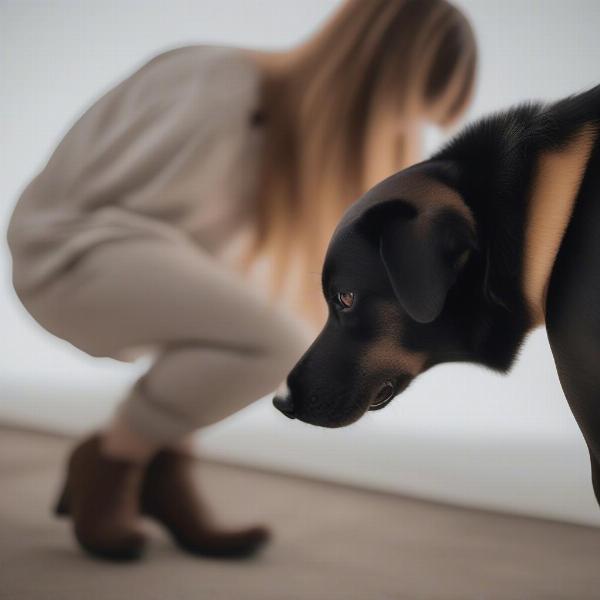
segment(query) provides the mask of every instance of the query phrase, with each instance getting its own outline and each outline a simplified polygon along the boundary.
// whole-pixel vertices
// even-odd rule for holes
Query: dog
[[[590,451],[594,490],[600,503],[600,135],[600,86],[553,103],[527,103],[487,117],[467,127],[431,158],[395,174],[373,187],[346,211],[330,240],[322,273],[322,289],[330,311],[324,328],[286,379],[287,390],[274,396],[274,406],[290,418],[325,427],[342,427],[359,419],[366,411],[381,410],[420,374],[437,364],[452,361],[477,363],[503,373],[509,370],[528,331],[545,324],[561,384]]]

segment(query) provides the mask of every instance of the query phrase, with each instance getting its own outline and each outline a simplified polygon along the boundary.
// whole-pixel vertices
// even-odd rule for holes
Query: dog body
[[[600,85],[586,92],[549,105],[527,104],[482,120],[467,128],[432,158],[381,181],[346,211],[332,238],[323,267],[323,291],[329,306],[329,317],[321,333],[287,379],[288,394],[274,398],[275,405],[286,414],[317,425],[336,427],[356,421],[366,411],[382,408],[419,374],[437,364],[450,361],[472,361],[502,372],[509,370],[527,332],[545,323],[561,383],[590,450],[595,491],[600,501],[600,136]]]

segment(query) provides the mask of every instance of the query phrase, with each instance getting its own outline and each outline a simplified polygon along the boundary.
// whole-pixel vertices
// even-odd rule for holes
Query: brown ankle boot
[[[193,458],[174,451],[162,451],[155,457],[146,470],[142,491],[142,509],[145,514],[157,520],[164,525],[181,548],[193,554],[216,557],[240,558],[250,556],[259,550],[269,540],[269,531],[263,527],[252,527],[235,531],[224,531],[214,526],[196,491],[193,479],[193,466],[195,462]]]
[[[147,541],[139,526],[139,498],[144,466],[108,457],[101,453],[99,436],[95,435],[79,444],[74,450],[69,458],[65,485],[55,511],[58,516],[70,515],[73,519],[75,536],[82,548],[98,557],[115,560],[132,560],[141,557]]]

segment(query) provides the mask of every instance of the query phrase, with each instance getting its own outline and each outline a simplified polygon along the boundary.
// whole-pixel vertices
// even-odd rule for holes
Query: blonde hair
[[[337,222],[348,205],[381,179],[419,159],[418,136],[423,120],[445,125],[459,116],[470,99],[476,64],[476,44],[471,27],[461,12],[444,0],[347,0],[317,34],[293,51],[261,55],[266,71],[262,96],[266,131],[262,175],[258,188],[254,240],[245,257],[247,266],[262,256],[268,259],[273,292],[279,292],[286,287],[293,302],[313,322],[321,321],[324,315],[318,276],[329,239]],[[291,272],[295,283],[290,285]]]

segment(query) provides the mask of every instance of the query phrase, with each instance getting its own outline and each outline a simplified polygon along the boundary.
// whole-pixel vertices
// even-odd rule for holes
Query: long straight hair
[[[376,182],[420,159],[419,132],[425,121],[445,125],[457,119],[470,99],[476,66],[476,42],[471,28],[463,13],[444,0],[347,0],[312,38],[289,52],[262,54],[266,74],[262,92],[266,134],[262,171],[256,199],[254,238],[243,260],[247,266],[261,258],[267,261],[273,294],[283,295],[308,319],[320,325],[324,314],[318,276],[331,232],[347,206]]]

